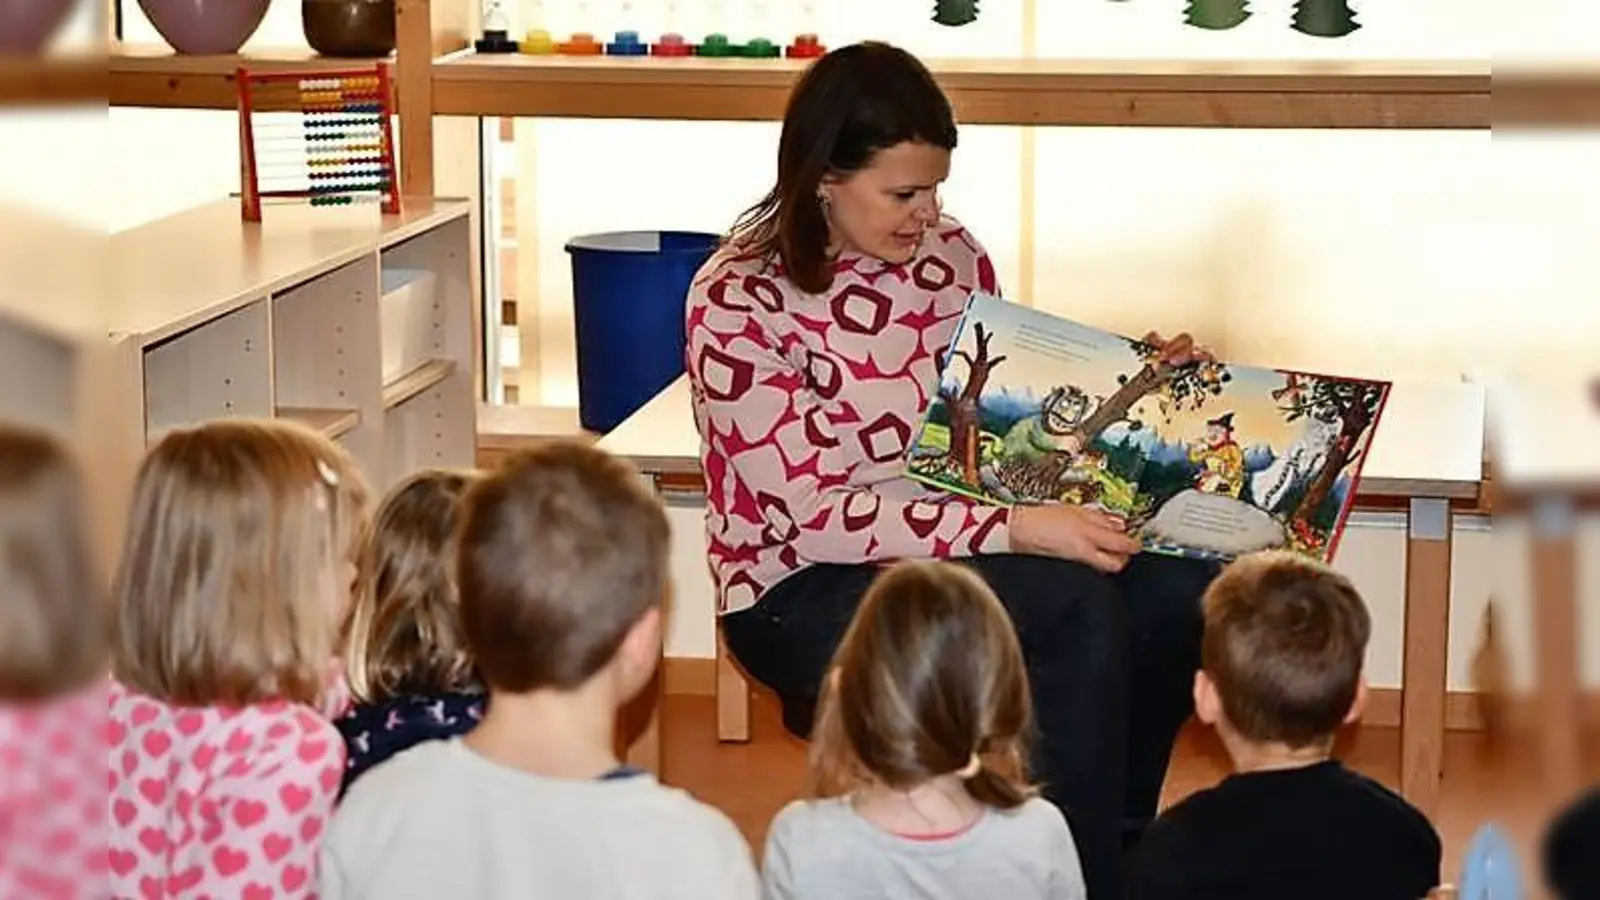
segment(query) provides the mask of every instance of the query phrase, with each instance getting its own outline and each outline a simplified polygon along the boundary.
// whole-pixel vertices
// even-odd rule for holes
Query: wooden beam
[[[248,53],[233,55],[181,55],[162,45],[118,44],[111,46],[105,68],[109,75],[109,93],[102,93],[111,106],[135,107],[236,110],[238,101],[236,71],[241,65],[264,72],[278,72],[367,66],[382,61],[377,58],[332,60],[321,57],[308,48],[258,49]],[[277,111],[287,107],[269,104],[258,106],[261,111]]]
[[[72,59],[0,59],[0,108],[46,106],[53,107],[94,102],[104,103],[108,89],[107,71],[102,61],[89,57]]]
[[[396,0],[397,63],[396,83],[401,179],[403,194],[431,196],[434,192],[434,135],[431,75],[434,55],[432,7],[430,0]]]
[[[1491,119],[1490,75],[1486,63],[1088,61],[1006,58],[1002,59],[929,59],[928,63],[965,124],[1185,127],[1327,128],[1489,128]],[[807,63],[791,60],[542,57],[471,54],[435,65],[433,103],[438,114],[701,120],[775,120],[781,117],[792,84]]]

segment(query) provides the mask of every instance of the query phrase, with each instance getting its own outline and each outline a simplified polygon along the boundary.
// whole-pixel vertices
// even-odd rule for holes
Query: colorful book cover
[[[1354,499],[1368,448],[1388,398],[1389,382],[1206,361],[1175,368],[1162,362],[1154,346],[977,292],[941,365],[941,384],[908,450],[907,475],[923,483],[995,504],[1075,503],[1119,516],[1150,552],[1225,561],[1260,549],[1288,549],[1331,561]]]

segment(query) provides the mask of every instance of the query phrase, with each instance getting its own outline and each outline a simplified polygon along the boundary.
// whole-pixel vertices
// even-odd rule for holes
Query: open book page
[[[1330,560],[1348,514],[1365,457],[1388,394],[1389,383],[1209,362],[1175,368],[1161,363],[1156,347],[980,293],[974,295],[942,368],[940,388],[909,450],[907,473],[919,481],[988,502],[1003,504],[1067,503],[1093,507],[1121,517],[1151,551],[1225,560],[1255,550],[1285,548]]]

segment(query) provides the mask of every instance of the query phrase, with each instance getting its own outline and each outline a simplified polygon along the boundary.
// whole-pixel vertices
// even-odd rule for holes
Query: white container
[[[435,305],[436,277],[433,271],[385,268],[382,273],[382,295],[379,305],[382,381],[386,385],[434,359],[438,354],[435,349]]]

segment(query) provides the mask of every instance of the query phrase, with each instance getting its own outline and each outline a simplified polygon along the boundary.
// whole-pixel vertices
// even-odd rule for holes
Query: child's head
[[[338,625],[348,606],[355,548],[365,525],[367,493],[359,470],[347,452],[315,432],[290,422],[231,419],[171,431],[147,452],[138,472],[115,589],[117,607],[113,670],[120,681],[143,694],[177,705],[240,705],[277,699],[313,704],[321,699],[333,659]]]
[[[1252,745],[1280,745],[1292,750],[1329,745],[1340,726],[1357,718],[1364,703],[1363,664],[1371,629],[1369,612],[1350,580],[1315,560],[1285,550],[1245,556],[1231,564],[1211,585],[1204,598],[1205,629],[1202,647],[1202,670],[1196,678],[1195,699],[1199,718]]]
[[[44,700],[85,685],[105,672],[105,585],[89,543],[85,504],[77,468],[60,442],[40,432],[0,424],[0,701],[22,702]]]
[[[960,774],[972,797],[994,807],[1012,808],[1032,794],[1025,781],[1024,744],[1032,724],[1030,691],[1019,643],[1007,612],[981,577],[964,566],[942,562],[902,562],[882,573],[866,593],[834,656],[812,746],[812,769],[818,793],[832,795],[871,785],[905,790],[940,776]]]
[[[517,454],[470,489],[465,504],[456,571],[463,629],[483,680],[493,693],[522,694],[546,690],[567,692],[599,683],[619,705],[648,684],[659,660],[662,637],[662,609],[669,586],[669,533],[664,507],[630,464],[588,444],[563,440]]]
[[[346,628],[344,655],[353,696],[364,703],[379,703],[408,695],[432,695],[470,689],[476,685],[474,668],[461,631],[453,574],[462,497],[478,476],[474,472],[430,469],[415,473],[392,488],[380,504],[358,557],[355,599]]]

